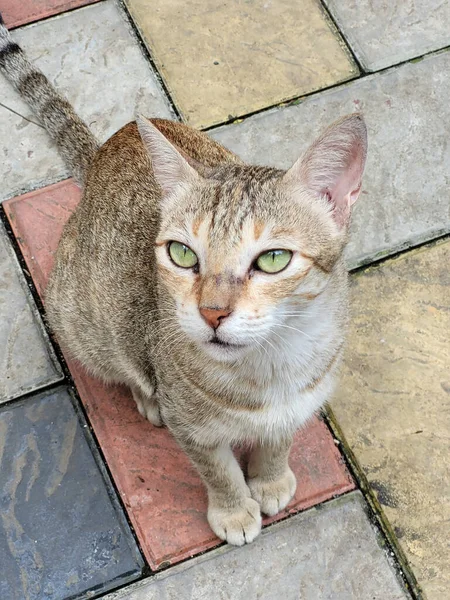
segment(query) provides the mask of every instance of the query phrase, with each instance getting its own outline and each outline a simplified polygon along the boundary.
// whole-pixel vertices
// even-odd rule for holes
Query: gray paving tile
[[[0,409],[0,479],[2,486],[0,501],[0,597],[5,600],[62,600],[68,598],[91,597],[89,591],[99,593],[136,579],[142,571],[142,562],[131,533],[111,491],[107,486],[85,435],[86,424],[76,414],[66,388],[43,393]]]
[[[362,497],[358,491],[324,505],[312,509],[268,529],[253,544],[240,548],[224,547],[124,589],[106,596],[103,600],[225,600],[241,598],[248,600],[277,600],[281,597],[285,600],[404,600],[408,597],[403,590],[377,540],[377,536],[364,511]]]
[[[443,234],[450,231],[450,208],[448,183],[450,179],[450,149],[446,124],[450,122],[450,80],[447,75],[450,70],[450,51],[424,58],[421,62],[406,64],[377,75],[373,75],[307,98],[298,105],[271,110],[251,117],[239,124],[223,127],[211,132],[211,136],[236,152],[245,160],[287,168],[307,147],[321,130],[340,116],[359,110],[365,115],[369,131],[369,152],[363,191],[354,210],[350,241],[347,251],[348,265],[353,267]]]
[[[21,395],[62,379],[62,373],[52,349],[33,301],[20,270],[20,268],[3,227],[0,223],[0,404]]]
[[[450,2],[443,0],[394,0],[378,2],[371,0],[324,0],[338,26],[361,63],[366,70],[375,71],[450,45]]]
[[[150,116],[172,118],[171,111],[149,64],[115,2],[109,0],[13,31],[13,37],[26,51],[29,56],[69,100],[83,119],[87,122],[100,140],[104,141],[124,124],[132,120],[138,111]],[[56,150],[51,144],[44,130],[33,123],[36,119],[26,105],[11,88],[10,84],[0,76],[0,95],[2,104],[14,110],[18,115],[0,106],[0,182],[0,200],[63,179],[68,173]]]

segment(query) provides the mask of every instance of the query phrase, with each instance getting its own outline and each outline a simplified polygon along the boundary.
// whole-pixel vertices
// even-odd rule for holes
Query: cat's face
[[[195,343],[209,355],[220,360],[237,360],[246,353],[267,344],[284,333],[280,330],[302,303],[311,302],[322,292],[344,247],[351,206],[359,195],[366,153],[366,128],[360,115],[351,115],[331,126],[287,172],[230,163],[199,173],[158,130],[145,119],[138,119],[139,130],[151,157],[155,178],[162,191],[160,208],[161,224],[156,244],[156,255],[159,278],[174,315],[163,312],[161,323],[175,323]]]
[[[157,243],[156,255],[160,280],[175,306],[178,325],[186,335],[209,355],[218,360],[235,360],[246,353],[271,344],[286,332],[282,330],[290,318],[324,289],[333,265],[341,253],[345,235],[334,222],[327,202],[318,200],[311,207],[311,200],[298,194],[295,199],[280,179],[280,172],[271,169],[235,167],[217,176],[219,180],[204,181],[184,190],[163,220]]]

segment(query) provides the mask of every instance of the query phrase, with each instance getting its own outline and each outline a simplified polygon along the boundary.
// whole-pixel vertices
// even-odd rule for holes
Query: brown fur
[[[208,520],[216,534],[236,545],[252,541],[261,529],[261,511],[273,515],[287,505],[295,490],[296,480],[287,463],[293,433],[325,402],[332,390],[347,323],[347,275],[343,258],[350,207],[358,195],[366,151],[365,126],[358,114],[341,120],[319,137],[308,152],[287,171],[248,165],[206,135],[181,124],[158,119],[127,124],[96,151],[95,139],[43,76],[31,66],[0,23],[0,68],[37,112],[80,181],[84,182],[83,198],[63,231],[46,295],[47,317],[62,346],[92,373],[106,381],[128,384],[140,412],[158,426],[163,420],[198,469],[209,494]],[[288,249],[293,257],[284,271],[271,275],[257,270],[257,255],[273,249]],[[198,255],[195,269],[177,267],[168,255],[172,240],[186,245]],[[254,443],[247,482],[231,451],[230,445],[245,441]],[[222,315],[214,331],[202,316],[216,312]]]

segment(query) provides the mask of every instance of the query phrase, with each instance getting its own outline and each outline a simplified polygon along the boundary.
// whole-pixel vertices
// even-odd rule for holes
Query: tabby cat
[[[248,165],[204,134],[179,123],[141,117],[121,129],[100,148],[87,127],[41,73],[31,65],[4,26],[0,24],[0,69],[40,119],[83,189],[83,198],[64,229],[46,295],[47,317],[62,346],[90,372],[106,382],[123,382],[130,388],[139,411],[156,426],[165,424],[199,471],[208,491],[208,522],[217,536],[237,546],[253,541],[261,530],[261,514],[274,515],[287,505],[296,490],[296,479],[287,462],[293,435],[330,398],[342,353],[347,321],[347,274],[343,258],[351,207],[359,195],[367,148],[366,129],[361,114],[349,115],[329,127],[288,171]],[[246,477],[234,457],[231,446],[246,442],[252,445]]]

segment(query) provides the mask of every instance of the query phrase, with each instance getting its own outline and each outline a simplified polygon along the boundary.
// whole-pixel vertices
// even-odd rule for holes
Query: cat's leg
[[[296,491],[296,479],[288,464],[289,454],[293,439],[289,438],[275,443],[260,444],[255,447],[250,457],[248,468],[248,484],[252,497],[260,504],[262,512],[269,516],[273,516],[286,507]]]
[[[142,416],[150,421],[154,426],[161,427],[163,423],[160,412],[158,401],[158,396],[155,388],[144,391],[136,386],[131,387],[132,394],[137,406],[138,411]]]
[[[206,485],[208,496],[208,506],[207,517],[211,528],[218,537],[232,544],[240,546],[253,541],[261,531],[261,516],[259,504],[252,499],[242,471],[229,446],[204,447],[179,440],[180,444],[196,467]]]

